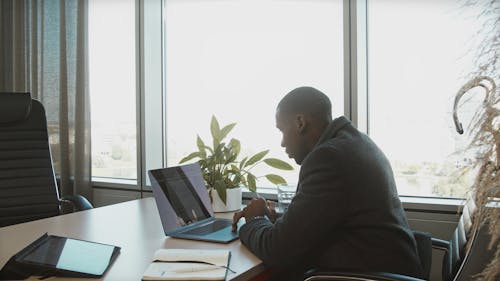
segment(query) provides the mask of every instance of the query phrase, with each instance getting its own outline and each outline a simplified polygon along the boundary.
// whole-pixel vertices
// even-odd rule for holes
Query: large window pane
[[[136,97],[135,12],[135,0],[90,0],[89,8],[89,86],[91,101],[92,151],[92,176],[118,178],[137,179],[136,158],[136,109],[135,105]]]
[[[474,153],[465,153],[461,150],[465,149],[469,141],[466,135],[459,135],[455,130],[452,118],[453,100],[456,93],[468,79],[467,74],[475,70],[473,57],[481,38],[477,33],[481,28],[476,20],[477,9],[463,6],[461,1],[414,1],[410,0],[386,1],[378,0],[368,2],[368,59],[369,81],[369,133],[385,152],[391,161],[396,175],[399,193],[405,195],[463,197],[470,183],[471,174],[459,174],[459,168],[469,165],[475,156]],[[471,117],[484,95],[476,93],[467,95],[471,99],[461,104],[459,110],[462,124],[469,124]]]
[[[211,115],[215,115],[222,124],[238,123],[230,136],[241,140],[243,155],[250,155],[265,149],[271,149],[270,156],[279,158],[295,164],[293,160],[288,159],[280,145],[280,135],[275,126],[275,108],[281,97],[294,88],[307,85],[316,87],[329,95],[334,106],[334,115],[343,115],[343,62],[342,1],[261,1],[253,0],[231,1],[210,1],[166,0],[166,75],[167,165],[176,165],[180,159],[196,149],[196,134],[200,135],[206,142],[211,141],[209,127]],[[298,168],[292,173],[277,172],[290,181],[297,181]],[[265,171],[254,169],[256,175],[263,175]],[[271,185],[265,181],[259,181],[260,186]]]

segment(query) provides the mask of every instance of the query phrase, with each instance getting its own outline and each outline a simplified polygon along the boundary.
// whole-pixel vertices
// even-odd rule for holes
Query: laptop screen
[[[196,172],[196,169],[182,169],[183,166],[169,168],[151,171],[151,172],[176,214],[176,225],[181,226],[188,225],[195,222],[211,217],[211,216],[196,191],[191,180],[196,179],[197,174],[201,175],[198,168],[198,173],[195,175],[186,175],[186,173],[192,173]]]

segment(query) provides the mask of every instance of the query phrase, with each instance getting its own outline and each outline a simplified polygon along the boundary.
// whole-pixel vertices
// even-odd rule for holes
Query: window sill
[[[92,177],[92,187],[95,188],[107,188],[120,189],[135,190],[139,190],[139,188],[137,184],[137,180],[131,179],[110,178],[102,177]]]
[[[428,197],[406,196],[399,196],[405,210],[407,211],[424,212],[446,213],[453,214],[460,214],[462,210],[463,205],[465,201],[464,199],[456,198],[450,198]]]
[[[406,196],[399,196],[405,210],[415,212],[430,212],[437,213],[456,214],[460,214],[465,200],[457,198],[448,198],[428,197]],[[277,196],[276,189],[270,188],[258,188],[258,194],[267,200],[277,201]],[[243,200],[250,200],[258,197],[252,192],[250,192],[247,188],[243,188]]]
[[[405,210],[413,212],[426,212],[452,214],[460,214],[465,200],[464,199],[452,198],[424,197],[410,196],[399,196]],[[92,186],[95,188],[113,189],[122,190],[133,190],[140,191],[136,180],[98,177],[92,177]],[[267,200],[277,201],[277,193],[275,188],[267,188],[263,187],[258,189],[258,194]],[[243,200],[244,202],[258,197],[252,192],[251,192],[245,187],[242,194]]]

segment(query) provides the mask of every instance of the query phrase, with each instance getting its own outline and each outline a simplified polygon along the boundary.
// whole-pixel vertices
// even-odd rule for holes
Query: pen
[[[236,273],[236,272],[228,268],[228,267],[216,265],[206,265],[208,266],[200,267],[187,267],[173,270],[170,272],[178,273],[182,273],[197,272],[214,270],[219,269],[226,269],[234,273]]]
[[[221,269],[221,267],[212,267],[210,268],[206,267],[202,268],[198,268],[188,267],[190,268],[186,268],[173,270],[170,272],[179,273],[185,273],[194,272],[209,271],[219,269]]]

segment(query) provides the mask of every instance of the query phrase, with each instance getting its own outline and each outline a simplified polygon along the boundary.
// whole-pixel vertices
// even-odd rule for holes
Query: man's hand
[[[243,217],[244,217],[247,222],[251,220],[253,218],[257,216],[261,216],[266,215],[270,212],[265,200],[260,198],[258,199],[254,199],[241,211],[235,213],[233,217],[232,230],[234,232],[236,232],[237,228],[237,224],[239,220]]]
[[[266,214],[269,219],[274,223],[278,217],[279,218],[282,214],[281,213],[277,213],[276,211],[277,203],[274,201],[272,201],[268,200],[267,203],[268,210]]]

